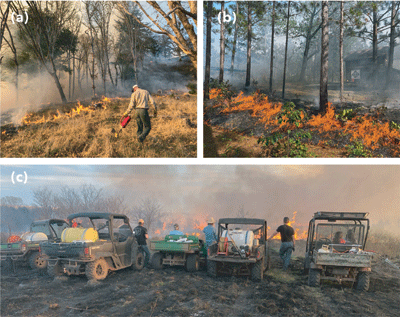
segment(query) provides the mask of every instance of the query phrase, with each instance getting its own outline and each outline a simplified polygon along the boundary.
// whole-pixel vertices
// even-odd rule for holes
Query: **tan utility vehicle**
[[[369,229],[369,220],[366,213],[350,212],[316,212],[309,223],[304,269],[308,274],[308,285],[314,287],[319,286],[321,280],[332,280],[340,283],[347,281],[356,283],[356,289],[362,291],[367,291],[369,287],[372,254],[364,251]]]

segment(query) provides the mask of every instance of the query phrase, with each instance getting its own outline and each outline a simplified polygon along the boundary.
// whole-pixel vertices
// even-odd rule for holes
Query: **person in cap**
[[[143,219],[139,219],[138,224],[138,226],[134,228],[134,231],[137,242],[145,254],[145,258],[144,267],[146,267],[149,262],[150,258],[150,252],[148,248],[146,240],[148,239],[148,235],[147,230],[143,225],[144,225],[144,221]]]
[[[270,240],[280,233],[281,237],[281,245],[280,249],[279,254],[283,262],[283,269],[286,270],[288,269],[290,262],[292,251],[296,250],[295,249],[294,229],[289,225],[289,219],[288,217],[284,217],[284,224],[278,227],[276,231],[269,239]]]
[[[179,226],[176,222],[176,224],[174,224],[174,230],[170,231],[169,234],[172,235],[183,235],[183,232],[179,230]]]
[[[132,93],[131,98],[128,109],[126,111],[123,116],[125,117],[131,114],[134,108],[135,110],[136,119],[137,125],[137,135],[139,142],[143,143],[145,139],[150,132],[151,128],[151,123],[149,114],[148,110],[151,105],[154,109],[154,117],[158,116],[157,115],[157,107],[153,99],[148,91],[139,88],[138,85],[134,85],[132,89]]]
[[[217,242],[217,237],[216,230],[214,226],[215,221],[214,220],[212,217],[207,221],[208,225],[203,229],[203,233],[205,234],[206,246],[208,247],[214,243]]]

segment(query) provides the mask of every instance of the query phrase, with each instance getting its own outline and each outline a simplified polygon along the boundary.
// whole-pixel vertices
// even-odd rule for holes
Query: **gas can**
[[[120,121],[120,123],[123,129],[124,128],[125,128],[129,122],[130,122],[131,118],[130,116],[125,116],[127,117],[122,117]]]

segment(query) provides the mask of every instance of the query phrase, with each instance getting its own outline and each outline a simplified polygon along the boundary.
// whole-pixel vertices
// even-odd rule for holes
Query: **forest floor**
[[[64,104],[49,105],[38,111],[29,113],[22,119],[20,126],[10,123],[1,125],[1,157],[197,157],[197,102],[196,95],[175,91],[169,91],[165,94],[153,95],[159,110],[156,118],[151,118],[152,130],[143,144],[138,142],[136,134],[137,125],[134,118],[117,136],[112,130],[118,132],[121,128],[119,123],[122,115],[128,107],[130,98],[103,98],[92,101],[75,102]]]
[[[211,93],[211,99],[204,104],[204,149],[205,157],[400,157],[400,96],[395,97],[394,92],[390,92],[385,95],[373,91],[367,92],[353,89],[345,91],[345,103],[332,103],[329,112],[323,116],[318,113],[318,105],[316,101],[315,87],[307,87],[300,89],[294,85],[288,85],[285,99],[278,98],[278,92],[268,95],[262,90],[242,93],[213,89]],[[338,93],[334,88],[329,94],[332,100],[336,100]],[[286,107],[290,102],[294,107]]]
[[[172,267],[157,271],[149,267],[137,272],[127,269],[112,273],[103,281],[95,282],[89,281],[84,277],[59,277],[52,279],[44,273],[40,274],[25,267],[17,267],[15,272],[1,273],[1,316],[126,316],[131,315],[148,317],[154,316],[284,316],[397,316],[400,297],[400,271],[386,264],[380,257],[374,257],[369,291],[364,293],[355,291],[351,283],[340,284],[332,282],[323,282],[321,287],[314,288],[307,286],[307,276],[303,274],[304,249],[297,242],[290,269],[287,273],[281,270],[281,262],[278,256],[279,243],[277,240],[272,251],[271,268],[267,270],[263,282],[253,282],[246,277],[226,276],[212,278],[203,270],[190,274],[180,267]],[[397,267],[400,263],[400,257],[390,259]]]

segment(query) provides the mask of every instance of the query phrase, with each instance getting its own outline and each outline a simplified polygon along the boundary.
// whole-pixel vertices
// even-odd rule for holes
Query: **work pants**
[[[279,254],[283,262],[283,269],[285,270],[289,267],[290,261],[291,256],[293,248],[293,242],[282,242],[281,245],[280,249]]]
[[[151,128],[151,123],[149,114],[147,109],[140,108],[136,108],[136,112],[137,132],[138,140],[142,143],[150,132]]]

